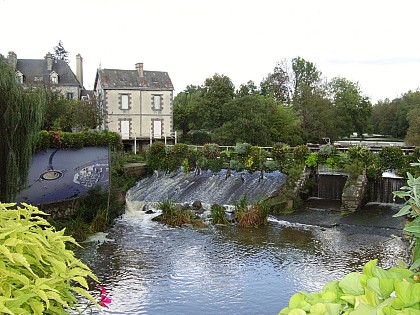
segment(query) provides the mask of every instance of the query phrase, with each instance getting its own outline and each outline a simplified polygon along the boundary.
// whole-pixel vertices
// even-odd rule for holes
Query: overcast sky
[[[380,99],[399,97],[402,93],[420,88],[420,0],[354,0],[350,1],[330,0],[215,0],[211,1],[189,0],[103,0],[99,1],[85,0],[0,0],[0,54],[7,55],[8,51],[14,51],[20,59],[42,59],[61,40],[69,53],[70,65],[75,73],[75,57],[79,52],[83,58],[85,88],[92,89],[97,68],[135,69],[135,63],[143,61],[145,70],[168,71],[175,88],[175,94],[181,92],[188,84],[199,85],[216,73],[230,77],[236,88],[252,79],[257,85],[272,71],[278,61],[299,56],[314,63],[328,80],[340,76],[359,83],[362,92],[374,102]]]

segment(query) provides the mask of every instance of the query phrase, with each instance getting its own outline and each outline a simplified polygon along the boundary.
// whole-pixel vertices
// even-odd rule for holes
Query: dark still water
[[[389,266],[406,253],[405,243],[389,235],[393,233],[400,236],[399,230],[343,225],[328,228],[287,222],[271,216],[267,226],[260,228],[214,227],[206,230],[194,230],[187,228],[172,228],[150,220],[155,214],[146,214],[138,208],[129,211],[120,218],[106,235],[97,235],[94,241],[83,244],[84,249],[78,254],[83,261],[89,265],[109,292],[112,302],[107,314],[277,314],[287,303],[292,294],[300,290],[317,291],[328,281],[341,278],[350,271],[360,271],[363,264],[372,259],[379,258],[381,267]]]

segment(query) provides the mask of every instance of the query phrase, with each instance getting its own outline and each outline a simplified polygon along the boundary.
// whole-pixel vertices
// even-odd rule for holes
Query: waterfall
[[[208,171],[195,176],[193,172],[185,174],[181,171],[171,174],[167,174],[155,172],[152,176],[139,180],[135,186],[128,191],[127,198],[130,201],[159,202],[166,200],[170,200],[177,203],[191,203],[198,199],[203,203],[214,204],[231,205],[238,201],[241,197],[245,197],[250,204],[258,200],[273,195],[285,182],[287,176],[279,172],[266,173],[263,179],[259,180],[260,172],[251,173],[247,172],[234,172],[228,177],[225,169],[220,172],[214,173]]]
[[[405,183],[405,179],[400,177],[382,177],[378,179],[369,180],[367,198],[367,202],[390,203],[404,203],[404,200],[400,198],[396,198],[394,202],[394,196],[392,192],[400,189]]]
[[[318,174],[317,177],[317,188],[313,190],[312,197],[315,197],[323,199],[336,200],[341,200],[343,189],[347,179],[347,175],[335,174]]]

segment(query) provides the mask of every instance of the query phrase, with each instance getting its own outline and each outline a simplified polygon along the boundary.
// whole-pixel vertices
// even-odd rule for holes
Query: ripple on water
[[[109,314],[241,314],[275,314],[286,305],[291,295],[299,290],[314,291],[321,289],[326,282],[341,278],[350,271],[358,271],[365,262],[380,254],[385,262],[402,254],[404,248],[398,239],[390,239],[382,235],[376,235],[371,231],[334,228],[324,229],[314,226],[294,226],[271,220],[266,227],[248,229],[226,226],[201,231],[184,228],[172,228],[150,220],[154,216],[141,213],[127,213],[117,221],[105,238],[113,241],[87,243],[80,256],[92,269],[108,289],[113,300]]]

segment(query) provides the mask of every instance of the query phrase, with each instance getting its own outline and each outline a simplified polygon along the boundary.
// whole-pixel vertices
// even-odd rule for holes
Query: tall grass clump
[[[225,224],[229,223],[227,219],[226,218],[225,211],[224,207],[218,204],[213,204],[211,207],[211,220],[213,224]]]
[[[242,197],[235,205],[235,216],[238,222],[238,226],[243,227],[256,227],[267,224],[267,219],[269,212],[269,208],[265,202],[261,201],[255,202],[253,205],[249,206],[248,205],[245,197]]]
[[[171,226],[181,226],[186,224],[190,224],[195,227],[201,227],[206,226],[202,219],[195,216],[193,212],[189,209],[185,209],[175,204],[170,200],[166,200],[159,203],[157,207],[162,211],[162,213],[160,221]]]

